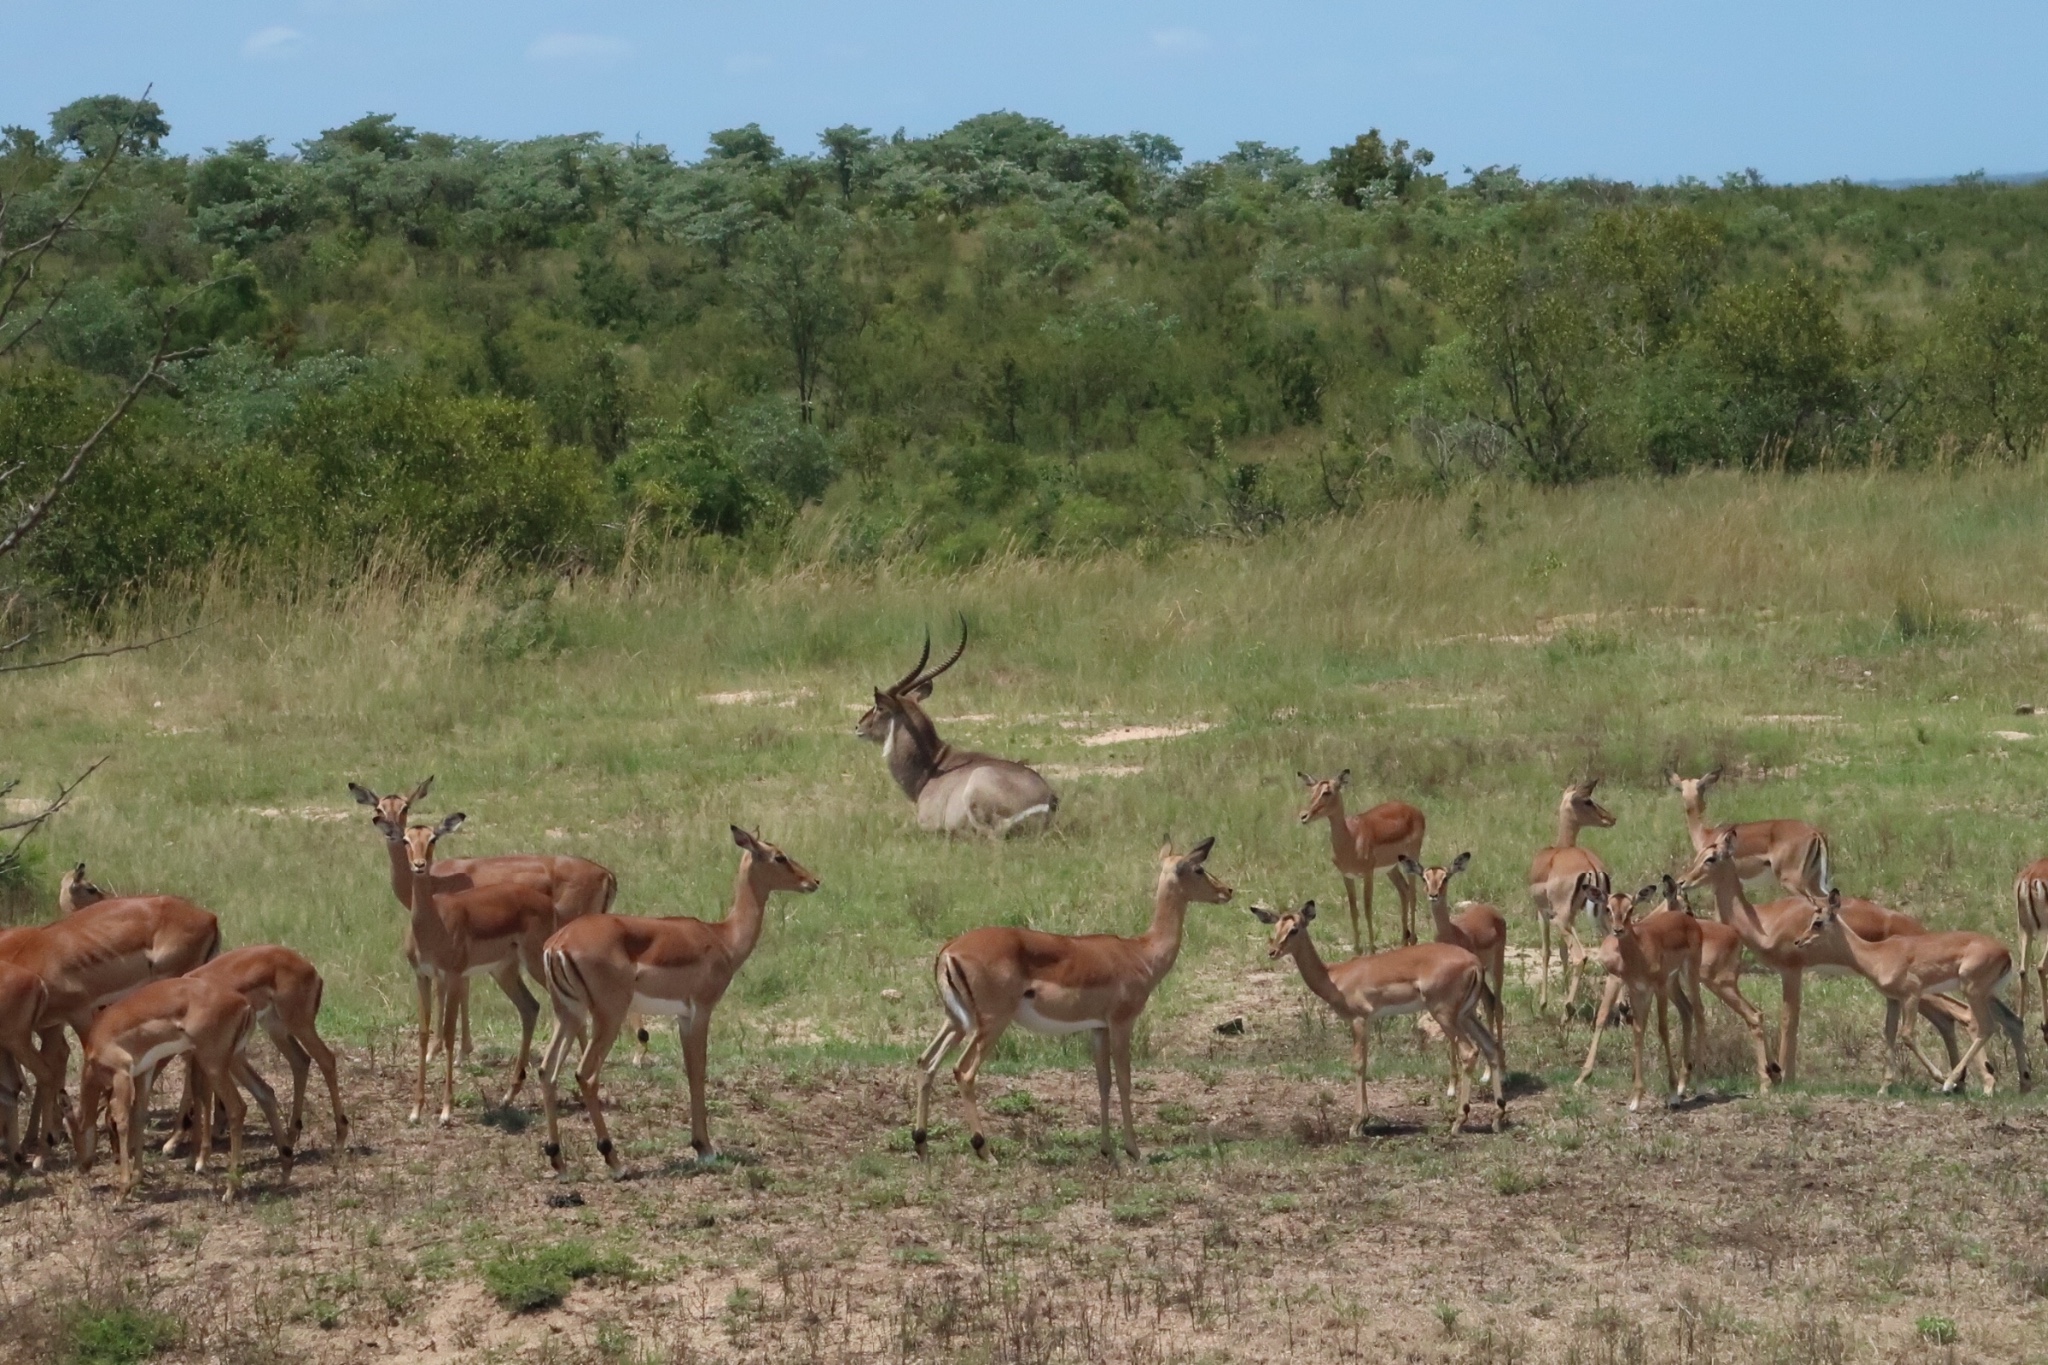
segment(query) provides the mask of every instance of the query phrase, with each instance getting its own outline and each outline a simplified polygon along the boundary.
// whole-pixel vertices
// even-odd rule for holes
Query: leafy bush
[[[177,1322],[169,1316],[126,1304],[103,1308],[82,1308],[69,1318],[65,1333],[67,1349],[64,1359],[71,1365],[137,1365],[176,1344],[182,1335]]]
[[[572,1240],[533,1248],[509,1250],[480,1264],[479,1272],[484,1284],[501,1306],[514,1313],[541,1310],[558,1306],[567,1296],[575,1281],[601,1276],[629,1275],[634,1268],[631,1258],[621,1253],[598,1253],[585,1242]]]

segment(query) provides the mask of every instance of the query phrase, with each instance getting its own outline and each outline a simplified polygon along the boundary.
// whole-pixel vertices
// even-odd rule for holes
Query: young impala
[[[1995,1029],[2003,1029],[2012,1045],[2022,1095],[2030,1088],[2023,1025],[1995,994],[2013,974],[2013,958],[2004,945],[1987,935],[1961,931],[1928,933],[1878,940],[1863,939],[1847,922],[1839,891],[1831,891],[1825,901],[1814,905],[1809,927],[1796,946],[1807,948],[1823,944],[1842,954],[1886,999],[1884,1076],[1877,1093],[1884,1095],[1895,1078],[1894,1062],[1900,1040],[1948,1094],[1958,1087],[1969,1065],[1982,1057]],[[1913,1037],[1913,1018],[1920,1000],[1949,989],[1961,989],[1967,1002],[1971,1047],[1945,1074],[1921,1052]],[[1983,1093],[1993,1094],[1995,1082],[1988,1064],[1982,1070]]]
[[[892,777],[916,806],[920,828],[949,833],[980,831],[998,838],[1035,822],[1039,830],[1049,828],[1060,799],[1040,773],[1024,764],[983,753],[959,750],[942,740],[921,704],[930,697],[933,682],[957,663],[967,647],[967,628],[963,617],[960,644],[945,662],[926,672],[932,646],[928,632],[918,664],[893,685],[874,691],[873,705],[856,722],[855,736],[879,744]]]
[[[1319,779],[1298,771],[1297,775],[1308,792],[1308,802],[1297,818],[1305,826],[1320,818],[1329,821],[1333,859],[1344,882],[1350,907],[1353,953],[1376,951],[1376,932],[1373,920],[1373,875],[1383,868],[1399,896],[1403,945],[1415,944],[1415,885],[1402,870],[1402,859],[1419,859],[1426,823],[1422,811],[1398,800],[1379,803],[1352,817],[1345,814],[1343,793],[1350,785],[1348,768],[1332,778]],[[1365,935],[1361,944],[1359,894],[1354,883],[1362,883]]]
[[[1634,909],[1657,892],[1655,886],[1645,886],[1634,896],[1616,892],[1590,908],[1604,935],[1597,953],[1610,978],[1595,1017],[1591,1047],[1574,1085],[1583,1085],[1594,1069],[1600,1039],[1621,989],[1628,991],[1633,1042],[1633,1082],[1628,1109],[1636,1111],[1644,1097],[1643,1056],[1647,1019],[1654,1000],[1670,1105],[1677,1106],[1690,1089],[1692,1071],[1697,1062],[1697,1016],[1703,940],[1697,923],[1688,915],[1651,914],[1638,921]],[[1675,999],[1680,1015],[1682,1042],[1675,1073],[1668,1026],[1669,1006]]]
[[[1770,876],[1794,895],[1825,897],[1830,888],[1828,843],[1820,830],[1805,821],[1780,819],[1746,822],[1725,826],[1708,825],[1705,813],[1705,794],[1720,779],[1722,769],[1716,768],[1695,779],[1667,772],[1667,782],[1680,796],[1694,854],[1718,841],[1723,832],[1734,832],[1737,873],[1744,883],[1757,883]]]
[[[1579,989],[1586,953],[1573,924],[1581,905],[1603,904],[1612,890],[1608,870],[1596,854],[1576,844],[1581,829],[1613,827],[1616,817],[1593,798],[1598,777],[1565,788],[1558,805],[1556,843],[1539,851],[1532,862],[1527,883],[1541,924],[1542,944],[1539,1009],[1547,1009],[1552,933],[1557,931],[1566,960],[1568,983],[1563,1010],[1569,1015]]]
[[[1214,878],[1205,867],[1215,839],[1209,837],[1182,856],[1168,842],[1158,851],[1154,911],[1146,932],[1132,939],[1108,934],[1066,935],[1016,927],[980,927],[954,938],[937,953],[933,973],[946,1021],[919,1059],[912,1139],[918,1157],[926,1154],[929,1100],[936,1073],[956,1046],[963,1048],[954,1074],[968,1122],[971,1147],[978,1157],[992,1160],[975,1096],[975,1080],[980,1066],[1013,1022],[1036,1034],[1090,1034],[1098,1083],[1102,1154],[1112,1156],[1109,1104],[1112,1068],[1121,1103],[1124,1152],[1138,1156],[1130,1090],[1130,1035],[1152,993],[1172,968],[1181,948],[1187,905],[1228,903],[1234,890]]]
[[[607,867],[572,855],[528,855],[515,854],[435,860],[432,871],[442,877],[467,876],[477,886],[511,882],[533,886],[546,893],[553,903],[555,928],[586,915],[608,913],[617,895],[617,879]],[[372,824],[384,838],[391,886],[401,906],[411,907],[411,871],[404,849],[404,833],[412,807],[429,793],[435,779],[430,775],[408,793],[381,796],[352,781],[347,786],[357,803],[370,808]],[[456,1013],[460,1033],[461,1059],[467,1061],[472,1053],[467,982],[461,986]],[[414,964],[417,952],[409,941],[403,946],[408,962]],[[638,1030],[640,1049],[635,1062],[644,1060],[645,1031]]]
[[[1250,907],[1256,919],[1273,926],[1269,957],[1293,956],[1306,986],[1351,1025],[1358,1082],[1357,1117],[1351,1133],[1362,1135],[1370,1114],[1368,1091],[1370,1023],[1377,1017],[1427,1011],[1442,1030],[1450,1057],[1454,1100],[1450,1128],[1453,1133],[1464,1127],[1470,1108],[1467,1054],[1482,1057],[1489,1067],[1495,1110],[1491,1128],[1498,1133],[1505,1122],[1504,1057],[1483,1018],[1484,988],[1479,960],[1464,949],[1443,942],[1403,947],[1326,966],[1310,939],[1308,927],[1315,917],[1315,903],[1311,900],[1295,912],[1278,913],[1262,907]]]
[[[249,1066],[245,1051],[254,1012],[243,995],[215,982],[183,976],[154,982],[100,1011],[86,1037],[80,1104],[71,1125],[78,1170],[91,1170],[101,1100],[110,1096],[119,1173],[116,1197],[125,1197],[136,1184],[141,1132],[153,1079],[165,1062],[182,1055],[191,1057],[200,1076],[202,1113],[217,1099],[227,1108],[229,1145],[227,1199],[232,1201],[239,1187],[239,1162],[245,1111],[239,1088],[248,1088],[265,1111],[280,1156],[283,1178],[288,1179],[294,1162],[291,1140],[282,1126],[273,1091]],[[194,1171],[203,1171],[210,1153],[213,1124],[201,1123]]]
[[[664,1014],[676,1018],[689,1095],[692,1146],[700,1158],[711,1155],[706,1094],[708,1035],[712,1013],[759,941],[769,894],[778,891],[815,892],[820,880],[776,847],[733,825],[730,832],[741,853],[730,910],[724,920],[712,923],[689,917],[604,916],[581,919],[555,932],[544,949],[545,978],[558,1019],[541,1067],[540,1080],[548,1129],[544,1152],[556,1174],[564,1170],[557,1120],[557,1080],[575,1032],[587,1037],[576,1071],[577,1084],[603,1159],[616,1175],[623,1169],[605,1122],[597,1088],[602,1067],[629,1013]]]
[[[2014,889],[2018,936],[2019,1014],[2023,1022],[2028,1014],[2028,979],[2030,971],[2039,979],[2044,1008],[2043,1037],[2048,1041],[2048,858],[2042,858],[2024,868],[2016,879]]]
[[[1489,1005],[1489,1027],[1504,1050],[1504,983],[1506,940],[1506,917],[1494,905],[1477,902],[1459,902],[1457,915],[1451,914],[1447,895],[1450,879],[1466,869],[1472,856],[1469,851],[1462,853],[1447,867],[1422,868],[1414,859],[1403,856],[1402,867],[1411,880],[1418,881],[1427,897],[1435,927],[1435,941],[1462,948],[1478,957],[1491,999]]]

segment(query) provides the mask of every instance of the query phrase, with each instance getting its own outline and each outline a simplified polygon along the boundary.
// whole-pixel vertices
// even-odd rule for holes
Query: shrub
[[[485,1286],[501,1306],[514,1313],[547,1309],[561,1304],[575,1281],[606,1275],[627,1275],[634,1269],[631,1258],[619,1253],[601,1254],[582,1241],[572,1240],[529,1249],[509,1250],[480,1264],[479,1272]]]

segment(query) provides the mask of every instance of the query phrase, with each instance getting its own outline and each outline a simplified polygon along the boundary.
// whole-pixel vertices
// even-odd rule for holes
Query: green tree
[[[1326,166],[1332,193],[1344,204],[1355,209],[1377,195],[1406,198],[1411,186],[1434,160],[1434,153],[1418,147],[1411,154],[1409,141],[1401,139],[1389,146],[1376,127],[1346,145],[1332,148]]]
[[[1967,449],[1987,445],[2008,461],[2026,460],[2048,436],[2048,296],[2036,279],[1983,269],[1940,310],[1927,352],[1928,413],[1937,436],[1955,436]]]
[[[165,121],[161,107],[149,98],[134,99],[115,95],[98,95],[75,100],[51,116],[52,137],[58,145],[75,147],[88,161],[119,154],[134,156],[156,152],[162,139],[170,134],[170,125]]]
[[[775,221],[756,235],[751,260],[740,270],[738,280],[748,311],[769,341],[783,352],[796,386],[800,421],[810,424],[829,349],[846,331],[853,318],[840,270],[847,243],[847,227],[843,218],[834,213],[801,226]]]
[[[865,169],[881,142],[870,129],[844,124],[824,130],[818,139],[824,148],[843,203],[850,203],[857,176]]]

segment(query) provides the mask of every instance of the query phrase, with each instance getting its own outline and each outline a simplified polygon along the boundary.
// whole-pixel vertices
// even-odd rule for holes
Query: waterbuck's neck
[[[1341,1015],[1348,1018],[1355,1012],[1341,990],[1334,983],[1324,961],[1308,933],[1304,931],[1291,936],[1286,949],[1294,959],[1305,985]]]
[[[923,788],[942,768],[950,748],[938,735],[931,721],[914,701],[904,699],[899,714],[890,717],[884,745],[884,757],[893,778],[910,799],[917,800]]]

